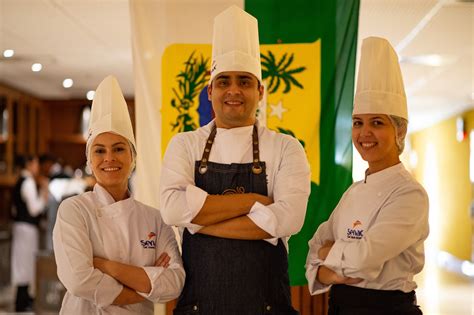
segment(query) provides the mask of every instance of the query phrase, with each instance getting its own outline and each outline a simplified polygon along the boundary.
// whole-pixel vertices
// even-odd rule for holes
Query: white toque
[[[238,7],[233,5],[215,17],[214,22],[212,50],[212,58],[210,83],[220,73],[228,71],[241,71],[251,73],[262,83],[258,29],[258,24],[257,19]]]
[[[359,66],[356,93],[355,93],[353,114],[382,114],[398,116],[408,120],[407,103],[402,76],[397,55],[394,49],[386,39],[375,37],[369,37],[363,40],[361,56]]]

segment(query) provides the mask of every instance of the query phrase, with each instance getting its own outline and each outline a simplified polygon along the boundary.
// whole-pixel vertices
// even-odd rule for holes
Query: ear
[[[209,84],[208,84],[207,88],[208,100],[211,101],[212,91],[212,82]]]
[[[261,84],[260,85],[258,89],[259,89],[259,100],[260,102],[263,98],[264,94],[264,87],[263,83]]]

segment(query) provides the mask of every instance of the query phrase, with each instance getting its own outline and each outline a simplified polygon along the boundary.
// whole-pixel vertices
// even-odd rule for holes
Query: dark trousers
[[[33,300],[29,295],[28,290],[28,285],[25,285],[21,286],[17,286],[17,289],[15,303],[15,311],[18,312],[30,311],[32,310]]]
[[[421,315],[422,313],[416,303],[416,298],[415,291],[407,293],[400,291],[378,290],[361,288],[345,285],[332,285],[329,297],[329,308],[328,315]]]

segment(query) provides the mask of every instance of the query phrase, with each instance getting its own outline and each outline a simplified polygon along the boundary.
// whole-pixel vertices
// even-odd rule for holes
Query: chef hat
[[[120,135],[129,141],[132,151],[133,162],[136,152],[136,148],[134,135],[127,105],[118,82],[114,76],[108,76],[101,82],[96,90],[91,110],[91,115],[89,123],[88,136],[86,147],[86,153],[88,164],[90,163],[90,148],[95,138],[100,134],[107,132],[111,132]]]
[[[361,56],[358,73],[357,87],[354,102],[354,107],[353,114],[382,114],[398,116],[408,120],[407,105],[403,81],[397,55],[390,43],[386,39],[375,37],[369,37],[363,40]]]
[[[212,61],[210,83],[220,73],[228,71],[239,71],[248,72],[254,75],[260,82],[262,81],[258,29],[258,23],[256,18],[234,5],[230,7],[215,17],[214,22],[212,53]]]

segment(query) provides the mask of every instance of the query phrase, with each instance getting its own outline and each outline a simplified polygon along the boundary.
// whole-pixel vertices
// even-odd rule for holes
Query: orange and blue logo
[[[146,240],[140,240],[140,242],[143,248],[148,249],[155,249],[156,247],[156,242],[155,237],[156,239],[156,233],[154,232],[149,232]]]
[[[352,223],[352,228],[348,228],[347,231],[347,238],[352,239],[361,239],[363,236],[364,230],[362,229],[357,229],[355,228],[362,225],[362,222],[359,220],[357,220]]]

